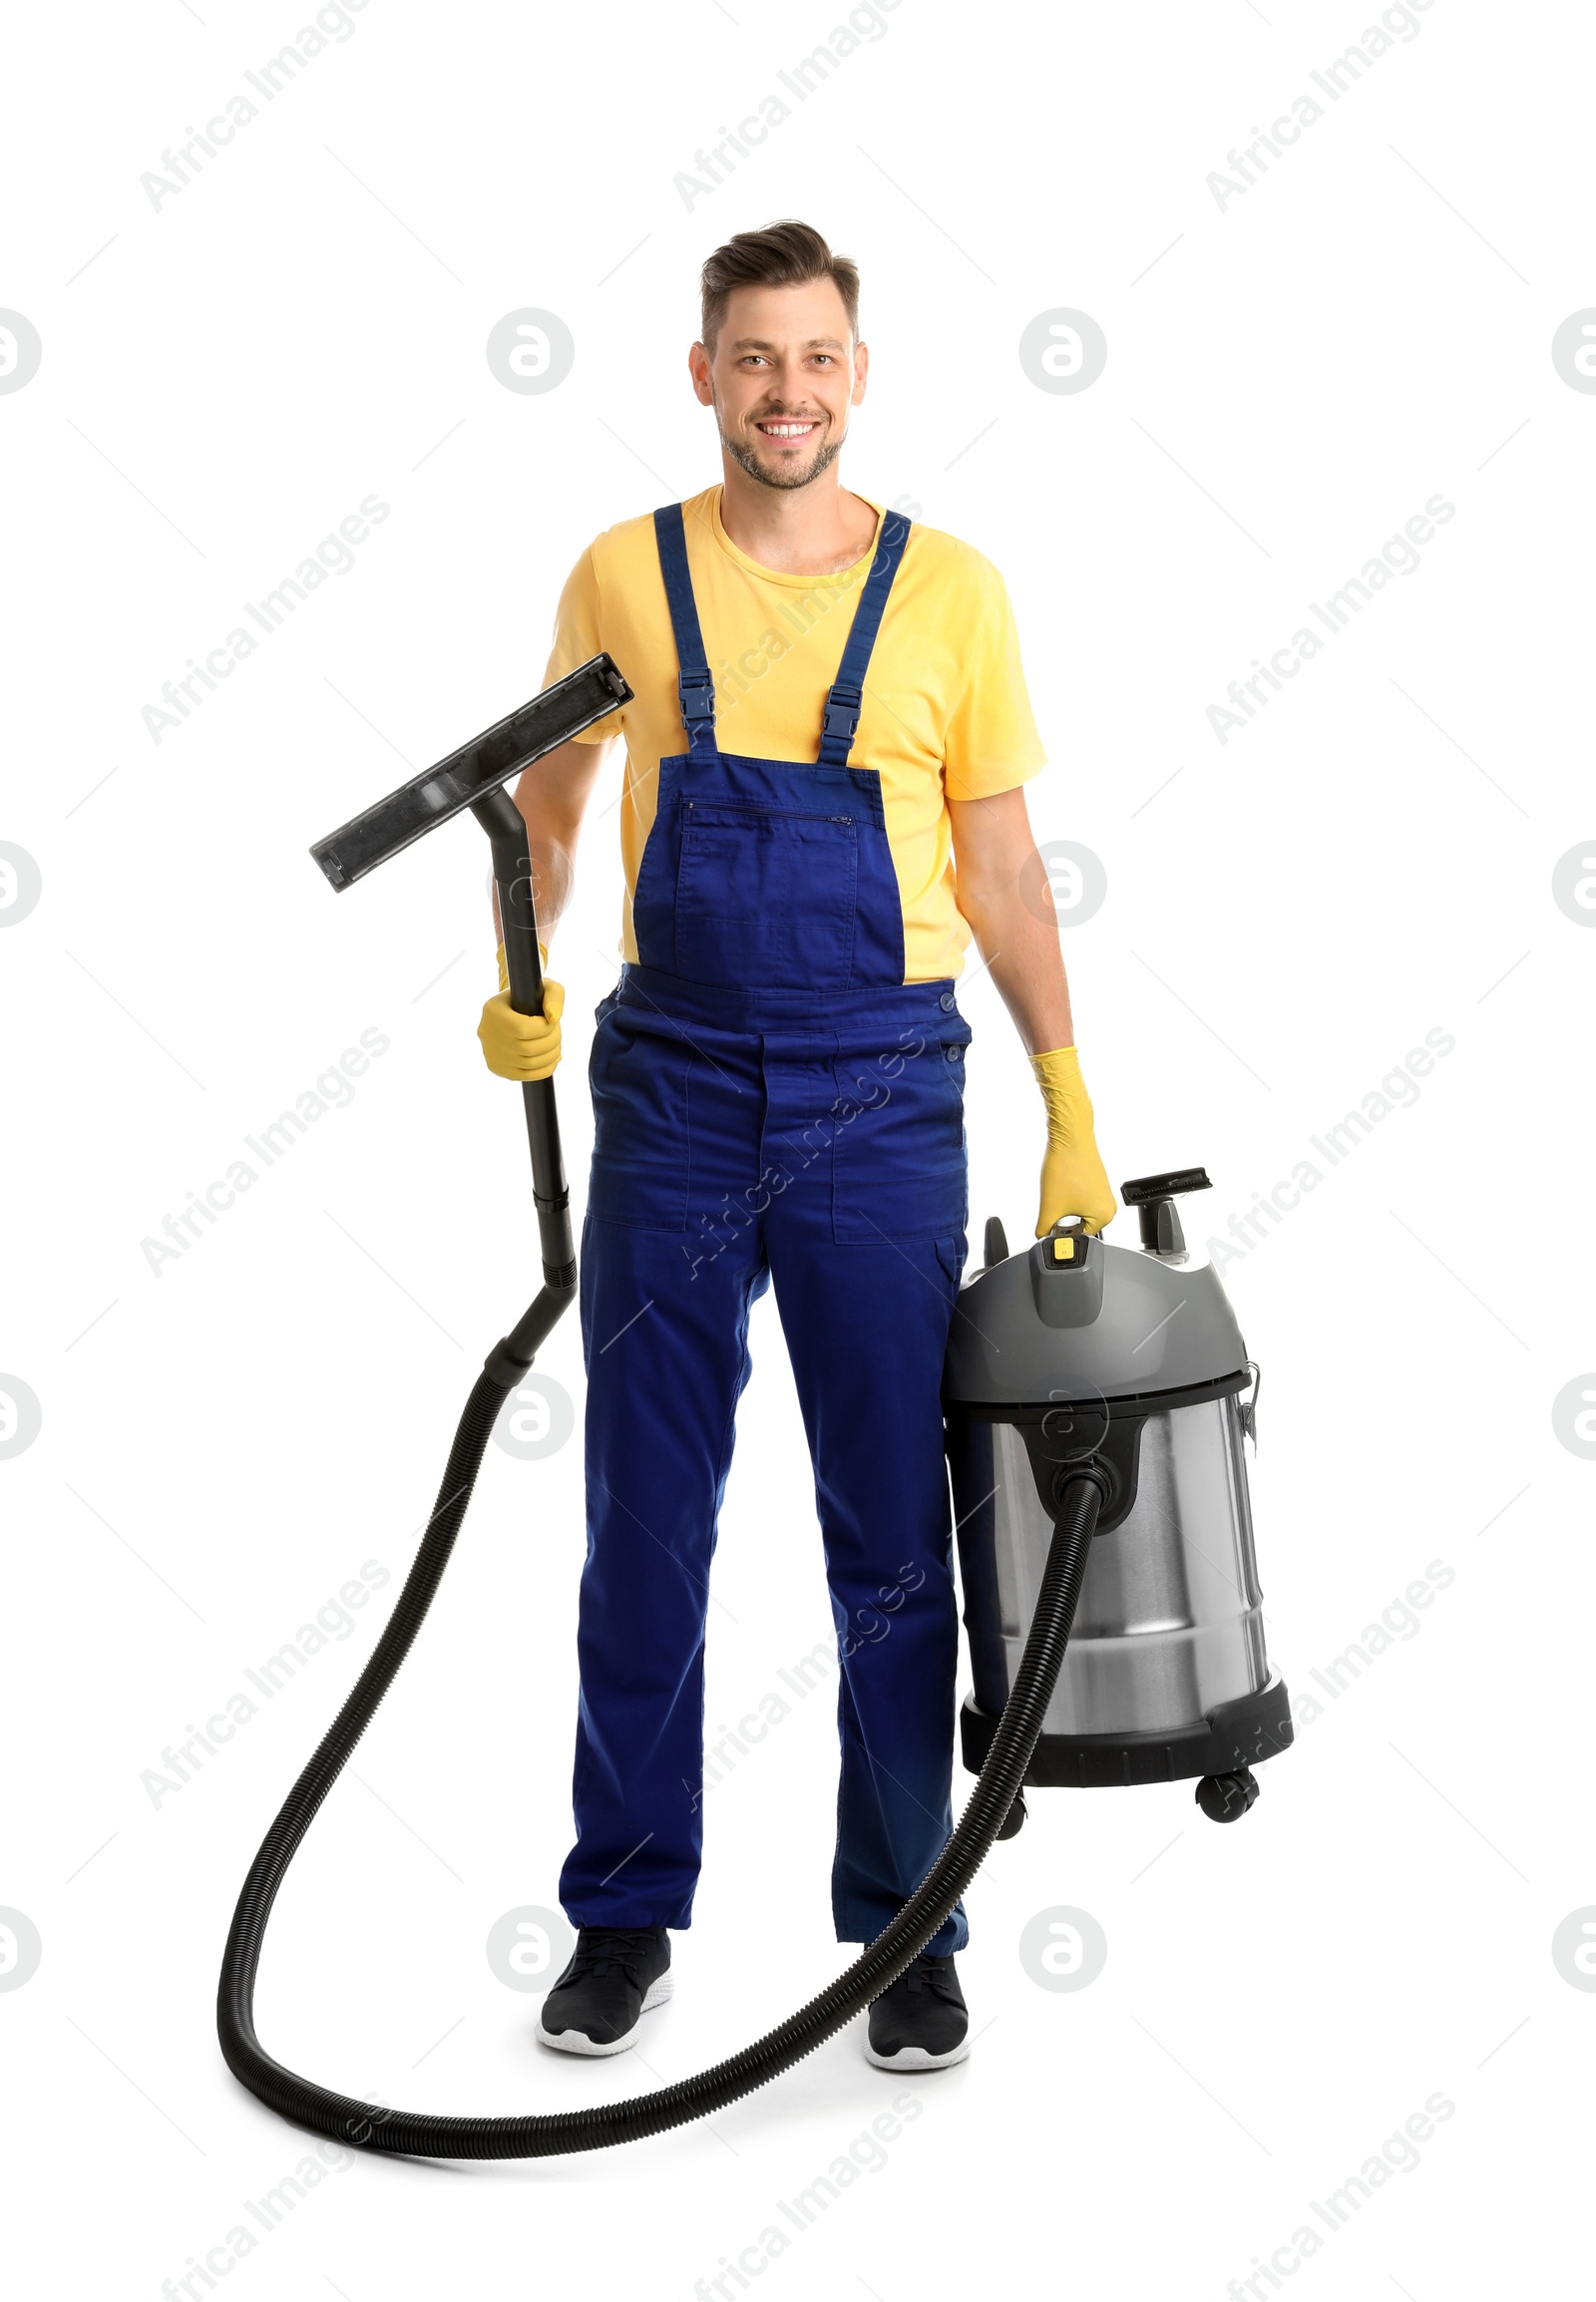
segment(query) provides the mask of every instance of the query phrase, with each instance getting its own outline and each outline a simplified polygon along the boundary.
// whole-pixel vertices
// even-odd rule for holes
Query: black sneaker
[[[670,1949],[665,1926],[638,1928],[581,1928],[574,1956],[544,2001],[536,2033],[545,2046],[590,2057],[614,2055],[634,2045],[640,2014],[664,2003],[671,1996]]]
[[[970,2052],[968,2011],[956,1972],[954,1956],[921,1953],[901,1978],[870,2005],[865,2059],[878,2068],[897,2070],[928,2070],[948,2067],[966,2060]]]

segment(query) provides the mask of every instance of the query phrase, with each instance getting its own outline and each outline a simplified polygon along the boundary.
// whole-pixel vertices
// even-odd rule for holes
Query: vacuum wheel
[[[998,1840],[1007,1840],[1016,1836],[1024,1824],[1027,1811],[1022,1790],[1016,1794],[1001,1827],[997,1834]]]
[[[1251,1807],[1259,1795],[1259,1785],[1250,1768],[1244,1765],[1231,1772],[1203,1777],[1196,1785],[1195,1799],[1205,1815],[1216,1822],[1229,1823],[1241,1818]]]

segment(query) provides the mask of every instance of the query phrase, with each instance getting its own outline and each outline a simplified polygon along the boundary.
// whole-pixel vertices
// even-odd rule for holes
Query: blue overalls
[[[561,1875],[561,1900],[576,1925],[688,1925],[702,1845],[704,1639],[710,1562],[748,1358],[748,1312],[772,1281],[806,1426],[839,1650],[841,1769],[832,1905],[840,1941],[872,1940],[917,1886],[949,1835],[957,1629],[939,1381],[967,1236],[962,1057],[971,1035],[948,980],[904,984],[903,919],[877,772],[847,765],[873,643],[911,524],[886,514],[811,764],[724,754],[715,745],[713,691],[690,580],[680,506],[654,514],[660,563],[675,638],[687,751],[660,761],[657,806],[633,896],[637,959],[599,1007],[590,1069],[596,1136],[581,1262],[589,1547],[580,1591],[581,1694],[574,1792],[578,1839]],[[968,1939],[962,1908],[929,1945],[946,1953]],[[723,1764],[757,1766],[757,1751],[742,1737]]]

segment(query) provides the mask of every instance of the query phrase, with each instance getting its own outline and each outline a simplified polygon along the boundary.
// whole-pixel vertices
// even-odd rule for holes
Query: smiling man
[[[841,1771],[832,1900],[839,1940],[870,1941],[908,1900],[949,1836],[958,1633],[939,1383],[967,1238],[962,1058],[971,1036],[954,988],[973,935],[1031,1059],[1046,1109],[1037,1236],[1068,1213],[1099,1229],[1114,1211],[1075,1054],[1065,973],[1020,786],[1043,765],[1004,584],[978,552],[841,487],[837,460],[869,380],[855,268],[805,223],[737,234],[707,259],[689,375],[721,439],[721,483],[598,536],[566,582],[548,680],[606,649],[636,691],[624,709],[537,763],[519,784],[546,932],[567,902],[582,816],[609,740],[625,739],[620,831],[627,890],[619,983],[598,1007],[591,1062],[596,1138],[582,1249],[589,1546],[582,1584],[574,1845],[560,1887],[579,1945],[539,2017],[545,2044],[598,2056],[633,2045],[640,2013],[670,1995],[668,1929],[688,1926],[701,1854],[704,1642],[709,1573],[755,1300],[773,1284],[808,1435],[840,1661]],[[953,1958],[968,1938],[962,1908],[869,2014],[867,2056],[883,2068],[938,2068],[968,2054],[968,2017]],[[562,989],[550,981],[542,1017],[516,1016],[502,987],[479,1027],[490,1068],[514,1080],[547,1076],[559,1060]]]

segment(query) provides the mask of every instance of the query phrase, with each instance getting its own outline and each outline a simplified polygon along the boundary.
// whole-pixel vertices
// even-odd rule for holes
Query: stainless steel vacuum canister
[[[979,1771],[1022,1651],[1050,1543],[1057,1500],[1070,1469],[1090,1459],[1108,1483],[1065,1661],[1026,1779],[1033,1784],[1107,1785],[1199,1777],[1198,1802],[1218,1820],[1236,1819],[1258,1794],[1251,1766],[1292,1741],[1288,1694],[1267,1660],[1243,1442],[1254,1426],[1258,1378],[1217,1274],[1185,1249],[1175,1198],[1209,1183],[1200,1169],[1128,1181],[1122,1198],[1140,1214],[1139,1251],[1087,1236],[1072,1217],[1018,1255],[1008,1256],[998,1223],[988,1224],[987,1263],[960,1290],[944,1382],[944,1405],[975,1691],[961,1718],[965,1764]]]

